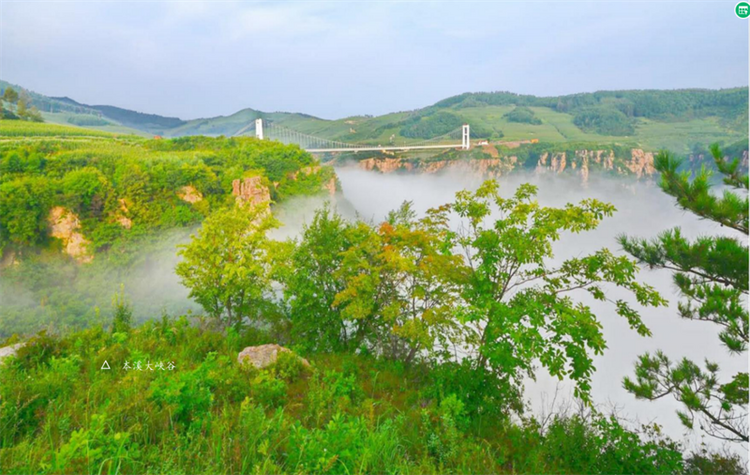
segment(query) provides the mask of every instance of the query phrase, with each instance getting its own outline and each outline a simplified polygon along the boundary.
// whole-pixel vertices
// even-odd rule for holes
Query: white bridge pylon
[[[325,139],[306,134],[258,118],[254,122],[256,138],[261,139],[279,140],[284,143],[295,143],[308,152],[313,153],[318,153],[356,151],[393,151],[439,149],[459,148],[465,150],[470,149],[470,124],[463,124],[461,128],[431,139],[420,142],[405,143],[401,145],[394,144],[380,145],[354,144]],[[248,131],[253,123],[236,132],[235,136],[241,135]]]

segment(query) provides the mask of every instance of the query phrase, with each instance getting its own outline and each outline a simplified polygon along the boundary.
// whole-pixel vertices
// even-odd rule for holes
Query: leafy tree
[[[459,323],[454,317],[454,307],[459,301],[463,269],[462,256],[452,254],[446,215],[437,211],[418,221],[410,203],[405,203],[400,209],[389,214],[386,221],[375,229],[361,222],[356,230],[359,235],[354,246],[343,253],[342,266],[338,274],[345,276],[346,288],[336,296],[335,304],[342,307],[342,315],[356,324],[357,342],[363,342],[378,352],[408,364],[418,356],[421,350],[431,354],[435,348],[445,348],[459,330]]]
[[[565,376],[576,382],[575,395],[587,401],[594,367],[591,354],[601,354],[606,347],[599,321],[589,306],[574,301],[569,295],[576,290],[588,291],[596,300],[607,301],[606,283],[631,291],[640,305],[661,306],[666,302],[649,286],[636,282],[637,264],[625,257],[617,257],[605,248],[587,256],[568,259],[559,265],[551,265],[552,245],[564,231],[576,233],[594,229],[602,219],[614,212],[614,206],[591,199],[559,208],[542,207],[534,199],[538,188],[529,184],[521,185],[511,198],[501,198],[497,182],[487,181],[475,192],[461,191],[450,208],[467,222],[456,240],[466,258],[471,273],[464,291],[465,308],[459,315],[464,323],[466,345],[474,350],[470,356],[478,370],[495,372],[507,395],[519,394],[523,376],[533,377],[533,363],[538,360],[553,376],[561,378]],[[632,328],[642,335],[650,334],[636,310],[625,300],[613,301],[616,313],[626,318]]]
[[[257,321],[261,318],[265,302],[264,295],[271,289],[269,249],[270,244],[265,232],[277,225],[265,204],[253,207],[235,206],[227,210],[217,211],[208,218],[189,244],[183,246],[179,253],[183,259],[175,269],[185,286],[190,289],[190,294],[213,318],[239,330],[245,318]]]
[[[2,99],[7,102],[14,104],[18,101],[19,97],[19,96],[18,92],[13,89],[12,87],[7,87],[9,88],[6,88],[3,94]]]
[[[28,108],[27,101],[25,97],[21,97],[17,102],[16,113],[21,119],[25,119],[27,118]]]
[[[689,172],[678,172],[681,162],[668,152],[660,152],[655,159],[655,167],[662,175],[660,184],[664,191],[676,198],[679,207],[738,232],[741,236],[708,236],[690,240],[684,237],[679,228],[665,231],[652,241],[621,236],[619,240],[624,249],[650,268],[668,269],[674,272],[674,281],[685,300],[678,305],[680,316],[687,319],[714,323],[720,326],[719,340],[732,354],[746,354],[748,341],[748,311],[746,305],[748,293],[748,175],[741,172],[739,159],[727,163],[718,145],[714,144],[711,151],[718,169],[724,176],[724,184],[736,191],[725,191],[721,197],[711,192],[711,172],[704,167],[692,180]],[[719,366],[706,360],[704,369],[686,358],[674,363],[662,352],[641,355],[635,367],[635,379],[625,378],[624,387],[638,398],[654,400],[670,394],[684,405],[685,411],[679,411],[678,416],[687,427],[693,428],[698,418],[700,427],[710,435],[723,440],[748,442],[747,410],[748,398],[748,372],[737,373],[728,383],[719,382]]]
[[[112,333],[129,333],[132,327],[132,309],[125,298],[123,289],[121,288],[120,292],[113,297],[112,303],[114,310],[112,325],[111,329]]]
[[[317,210],[311,223],[304,228],[300,242],[296,245],[285,266],[281,266],[283,273],[280,279],[284,284],[284,293],[290,316],[292,336],[295,341],[312,351],[337,351],[345,349],[351,335],[339,308],[333,304],[337,294],[344,290],[345,282],[342,276],[337,274],[343,260],[343,253],[353,245],[352,226],[326,205],[322,209]]]
[[[53,190],[48,179],[40,177],[26,177],[0,184],[0,250],[2,250],[2,243],[10,242],[18,245],[30,245],[37,244],[43,241],[47,234],[47,215],[52,202]]]

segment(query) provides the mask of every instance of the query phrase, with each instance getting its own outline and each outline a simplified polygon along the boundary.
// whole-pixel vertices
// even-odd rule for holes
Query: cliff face
[[[703,164],[712,162],[713,158],[710,153],[700,153],[698,154],[690,154],[687,158],[687,162],[689,167],[694,170],[699,170]],[[750,161],[748,153],[748,150],[743,150],[739,156],[734,155],[730,156],[725,156],[724,159],[730,161],[738,158],[740,162],[739,165],[740,170],[747,172],[750,165]]]
[[[573,153],[567,152],[544,152],[539,156],[533,169],[538,173],[573,173],[579,175],[584,182],[588,180],[591,170],[596,169],[620,175],[630,175],[640,179],[654,174],[653,153],[637,149],[632,149],[628,158],[616,158],[613,150],[577,150]],[[488,178],[496,178],[510,173],[521,166],[529,168],[528,164],[519,163],[517,155],[505,155],[491,158],[456,159],[421,161],[411,161],[398,158],[370,158],[359,161],[359,166],[366,170],[384,173],[402,172],[423,173],[435,173],[443,171],[476,173]]]
[[[232,185],[233,189],[232,193],[235,197],[238,204],[247,204],[256,205],[270,202],[270,192],[268,188],[262,184],[262,179],[259,175],[254,177],[247,177],[243,179],[237,179],[233,180]]]
[[[87,248],[89,241],[79,232],[80,224],[78,217],[70,211],[60,206],[57,206],[51,209],[48,219],[51,236],[60,239],[63,243],[65,252],[79,262],[84,263],[92,261],[93,257],[88,252]]]

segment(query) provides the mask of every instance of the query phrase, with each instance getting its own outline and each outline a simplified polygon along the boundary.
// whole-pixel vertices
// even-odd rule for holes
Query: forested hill
[[[336,180],[332,168],[319,166],[314,158],[297,147],[248,137],[230,138],[188,137],[161,140],[111,134],[82,128],[14,120],[0,120],[0,322],[0,337],[8,333],[34,331],[48,324],[83,326],[96,318],[96,307],[106,305],[121,284],[131,289],[143,288],[146,296],[141,300],[157,307],[142,311],[150,315],[177,302],[175,286],[170,287],[176,243],[186,241],[192,231],[208,216],[235,203],[258,205],[282,202],[293,196],[325,195],[336,191]]]
[[[747,139],[748,121],[748,87],[717,90],[700,89],[605,91],[546,97],[500,92],[465,93],[445,99],[425,108],[376,116],[356,116],[333,120],[327,120],[300,113],[268,112],[245,108],[231,115],[187,120],[134,111],[107,105],[85,105],[66,97],[49,97],[13,86],[26,91],[47,122],[69,124],[115,132],[125,132],[172,137],[189,135],[232,136],[240,132],[254,134],[253,121],[260,117],[303,133],[346,142],[377,144],[427,139],[445,134],[465,123],[471,124],[473,138],[500,141],[536,140],[549,143],[582,142],[609,144],[630,144],[649,151],[666,148],[682,154],[716,141],[728,144]],[[0,80],[0,93],[11,84]]]

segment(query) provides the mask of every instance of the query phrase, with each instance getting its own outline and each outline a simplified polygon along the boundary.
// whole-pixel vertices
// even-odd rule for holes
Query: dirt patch
[[[498,158],[499,154],[497,149],[494,145],[488,144],[482,146],[482,148],[483,152],[488,154],[492,156],[494,158]]]

